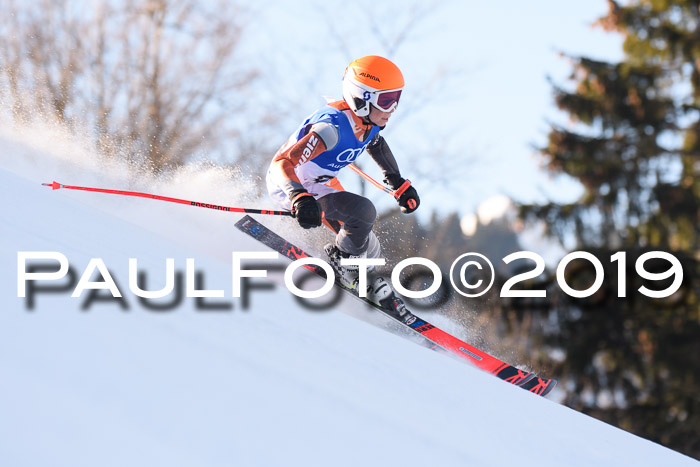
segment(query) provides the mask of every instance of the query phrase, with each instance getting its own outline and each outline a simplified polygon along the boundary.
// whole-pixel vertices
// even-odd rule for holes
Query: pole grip
[[[394,198],[399,199],[404,192],[411,186],[411,184],[410,180],[405,180],[403,184],[397,189],[393,192]]]

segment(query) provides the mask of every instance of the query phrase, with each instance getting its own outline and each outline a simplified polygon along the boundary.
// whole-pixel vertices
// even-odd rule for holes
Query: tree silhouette
[[[700,336],[698,267],[700,203],[698,127],[699,84],[700,18],[699,1],[668,1],[634,0],[624,7],[610,0],[608,14],[597,23],[610,31],[624,34],[625,59],[617,64],[581,57],[571,57],[573,89],[555,86],[555,102],[573,121],[568,127],[552,125],[547,146],[540,149],[547,170],[577,179],[585,189],[582,197],[571,204],[522,205],[521,214],[526,220],[544,219],[551,234],[563,239],[575,239],[576,248],[593,252],[606,267],[606,288],[587,300],[559,300],[555,309],[560,332],[547,336],[550,343],[567,354],[559,369],[567,389],[566,404],[678,450],[699,458],[700,402],[697,397],[700,366]],[[685,280],[680,291],[665,299],[649,299],[636,291],[641,284],[659,290],[669,283],[642,283],[635,268],[636,260],[647,250],[668,250],[682,262]],[[618,297],[619,270],[611,265],[611,255],[616,251],[626,252],[627,297]],[[664,259],[646,262],[645,269],[661,272],[670,268]],[[591,270],[579,265],[568,272],[570,277],[578,268],[585,289]]]

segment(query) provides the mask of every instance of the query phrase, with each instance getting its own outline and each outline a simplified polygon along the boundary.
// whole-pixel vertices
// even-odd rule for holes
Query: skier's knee
[[[358,202],[358,213],[362,220],[368,224],[373,225],[377,217],[377,212],[375,207],[373,203],[369,199],[362,197]]]

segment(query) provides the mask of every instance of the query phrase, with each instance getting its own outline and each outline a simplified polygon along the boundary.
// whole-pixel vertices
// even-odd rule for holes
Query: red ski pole
[[[396,193],[381,183],[377,181],[370,176],[364,172],[357,166],[351,163],[347,166],[370,183],[376,187],[389,194],[393,195]]]
[[[229,212],[236,212],[253,214],[274,215],[295,217],[295,212],[285,211],[265,210],[233,207],[216,205],[205,203],[174,198],[138,192],[106,189],[66,185],[54,181],[53,183],[42,183],[42,185],[52,187],[53,190],[62,189],[69,189],[121,195],[148,198],[164,201],[200,207]]]
[[[403,184],[398,188],[396,190],[392,190],[379,182],[375,180],[352,163],[348,166],[359,175],[364,178],[373,185],[378,188],[391,195],[398,200],[407,189],[411,186],[411,182],[409,180],[405,180]],[[408,205],[414,210],[416,206],[415,200],[409,198]]]

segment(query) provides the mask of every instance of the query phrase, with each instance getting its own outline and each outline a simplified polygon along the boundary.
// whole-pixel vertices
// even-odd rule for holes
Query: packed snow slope
[[[274,286],[273,290],[252,290],[248,307],[231,296],[231,251],[265,251],[233,227],[238,215],[143,199],[43,188],[42,181],[142,191],[218,204],[245,204],[248,187],[240,175],[208,167],[190,168],[164,182],[135,177],[128,167],[94,157],[78,140],[49,128],[25,130],[4,128],[0,133],[0,183],[2,198],[0,293],[0,466],[356,466],[360,465],[445,466],[529,465],[546,466],[697,466],[696,461],[520,389],[460,362],[426,349],[381,327],[381,320],[349,298],[325,313],[301,308],[282,284],[280,274],[255,282]],[[61,252],[78,280],[92,258],[101,258],[123,296],[123,301],[87,299],[90,289],[76,299],[67,278],[55,282],[62,290],[36,293],[33,303],[18,297],[18,252]],[[177,272],[185,272],[186,258],[193,258],[204,279],[199,288],[224,291],[225,297],[204,299],[225,309],[201,309],[192,297],[160,312],[144,307],[129,289],[128,258],[136,258],[148,281],[140,286],[154,291],[165,286],[165,258],[174,258]],[[260,220],[310,245],[326,233],[302,234],[289,219]],[[91,280],[104,281],[98,272]]]

